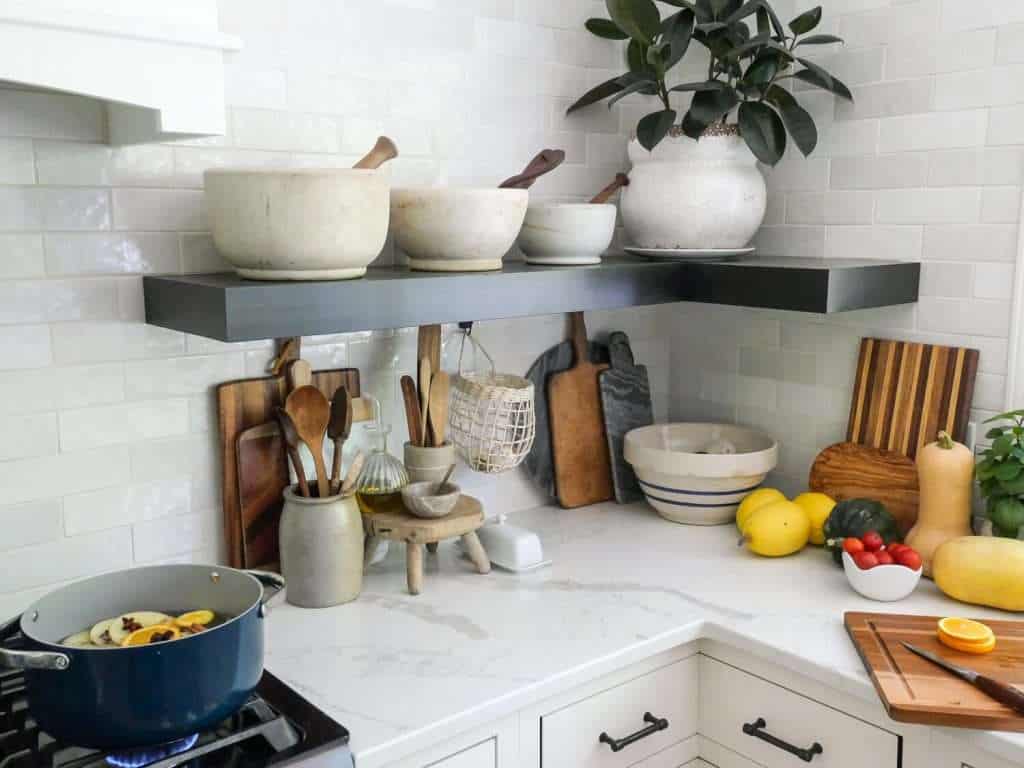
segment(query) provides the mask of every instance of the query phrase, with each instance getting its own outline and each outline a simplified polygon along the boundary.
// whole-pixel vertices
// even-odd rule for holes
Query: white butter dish
[[[551,563],[544,559],[543,550],[539,536],[535,533],[526,529],[504,523],[504,517],[500,517],[498,522],[485,525],[477,530],[477,534],[492,564],[502,569],[517,572],[527,572]]]

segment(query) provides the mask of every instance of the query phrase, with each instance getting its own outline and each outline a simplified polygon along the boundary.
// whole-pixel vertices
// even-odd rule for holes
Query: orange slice
[[[956,617],[942,618],[938,623],[938,632],[963,643],[970,643],[985,644],[994,639],[994,634],[990,627],[980,622]]]
[[[123,647],[148,645],[152,643],[178,639],[181,635],[180,630],[176,627],[168,625],[158,624],[137,630],[129,634],[122,643]],[[169,634],[169,637],[164,637]]]
[[[197,610],[188,612],[179,616],[175,619],[175,623],[180,627],[188,628],[194,625],[198,625],[205,626],[213,622],[215,615],[213,611],[205,610]]]
[[[991,652],[996,647],[996,639],[993,635],[988,641],[978,642],[964,642],[955,638],[951,637],[940,631],[938,636],[941,643],[952,649],[965,653],[981,655]]]

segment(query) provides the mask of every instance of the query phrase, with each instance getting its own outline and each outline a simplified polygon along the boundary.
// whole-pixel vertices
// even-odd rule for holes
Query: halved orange
[[[175,623],[180,627],[188,628],[194,625],[206,626],[214,620],[215,616],[214,611],[202,609],[188,612],[179,616],[175,619]]]
[[[122,643],[123,647],[148,645],[154,642],[160,642],[177,639],[182,635],[178,627],[162,624],[157,624],[137,630],[129,634]],[[169,637],[163,637],[169,634]]]

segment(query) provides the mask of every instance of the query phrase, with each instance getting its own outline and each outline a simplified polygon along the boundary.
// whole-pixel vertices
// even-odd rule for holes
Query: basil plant
[[[852,95],[846,85],[805,56],[805,49],[843,42],[831,34],[811,34],[823,17],[820,5],[801,14],[783,26],[768,0],[662,0],[680,10],[663,19],[654,0],[605,0],[610,18],[591,18],[585,26],[594,35],[606,39],[627,41],[628,72],[595,86],[571,106],[568,114],[606,99],[609,107],[629,94],[636,93],[658,97],[662,108],[640,119],[636,132],[639,143],[650,151],[675,129],[696,140],[711,126],[726,124],[735,111],[739,134],[761,162],[774,166],[786,152],[787,134],[806,157],[815,149],[818,138],[814,119],[780,83],[788,79],[797,80],[852,101]],[[684,59],[694,40],[711,53],[706,80],[669,86],[666,79],[669,72]],[[672,93],[693,92],[692,102],[682,118],[672,104]]]

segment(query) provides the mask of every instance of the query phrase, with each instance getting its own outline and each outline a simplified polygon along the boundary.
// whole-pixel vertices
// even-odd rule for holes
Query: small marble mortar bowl
[[[412,514],[418,517],[428,519],[442,518],[453,510],[461,494],[461,490],[459,486],[453,483],[447,483],[439,489],[436,481],[425,481],[408,484],[402,490],[402,496],[405,507]]]

